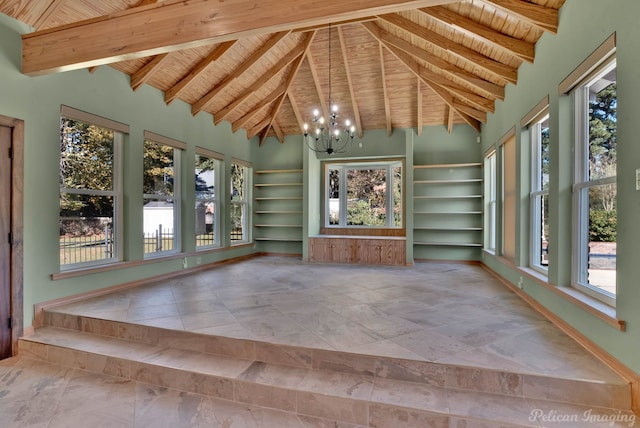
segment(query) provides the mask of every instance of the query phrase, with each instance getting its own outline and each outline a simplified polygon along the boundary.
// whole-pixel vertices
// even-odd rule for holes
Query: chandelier
[[[313,151],[330,155],[336,153],[342,153],[346,152],[347,147],[353,140],[355,136],[355,126],[352,125],[349,119],[345,120],[343,129],[338,124],[338,105],[332,102],[331,85],[331,71],[332,67],[331,46],[331,24],[329,25],[328,48],[328,88],[328,105],[330,109],[327,121],[317,108],[313,110],[312,126],[314,130],[310,131],[308,123],[304,123],[304,138],[307,145]]]

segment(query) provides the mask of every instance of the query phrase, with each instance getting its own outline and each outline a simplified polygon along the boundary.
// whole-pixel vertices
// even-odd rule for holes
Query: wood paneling
[[[344,236],[316,237],[309,238],[309,261],[315,262],[336,263],[353,263],[375,265],[406,265],[406,240],[397,238],[376,238]]]

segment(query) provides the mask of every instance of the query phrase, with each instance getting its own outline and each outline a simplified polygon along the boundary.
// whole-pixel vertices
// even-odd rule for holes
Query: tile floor
[[[607,380],[618,378],[611,371],[524,302],[480,266],[455,263],[420,262],[413,267],[390,267],[308,264],[296,258],[268,256],[252,259],[71,304],[55,309],[63,312],[165,328],[291,345],[497,369],[515,372],[563,377]]]

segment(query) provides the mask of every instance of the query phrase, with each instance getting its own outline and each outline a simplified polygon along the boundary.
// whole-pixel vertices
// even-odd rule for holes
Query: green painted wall
[[[599,0],[567,0],[560,13],[560,27],[557,35],[545,34],[537,44],[535,64],[523,64],[519,70],[519,84],[507,86],[505,101],[496,103],[495,114],[490,115],[482,133],[482,152],[489,149],[547,94],[550,98],[550,120],[551,156],[550,223],[551,247],[549,274],[549,282],[562,286],[570,285],[571,247],[571,207],[572,117],[570,96],[558,96],[558,84],[566,77],[606,39],[615,31],[617,40],[618,94],[618,168],[617,317],[628,322],[627,332],[619,332],[600,320],[548,290],[525,278],[523,290],[635,371],[640,373],[640,310],[638,244],[640,236],[640,192],[635,190],[635,170],[640,167],[640,146],[637,140],[638,116],[640,112],[640,28],[637,21],[640,14],[640,3],[636,0],[603,1]],[[526,265],[526,227],[528,214],[521,209],[528,205],[521,203],[518,215],[519,225],[517,248],[521,250],[516,261],[520,265]],[[512,282],[517,283],[520,276],[519,270],[509,268],[492,255],[485,253],[482,258],[485,263]],[[529,168],[526,153],[523,147],[518,153],[523,158],[518,166],[517,188],[521,190],[520,200],[527,198]],[[521,138],[521,129],[517,125],[516,132],[518,145],[526,146],[526,140]]]
[[[232,157],[251,160],[250,146],[243,131],[233,134],[228,123],[213,127],[211,115],[202,114],[192,118],[189,106],[179,101],[166,107],[161,92],[145,85],[136,92],[131,90],[127,76],[109,67],[101,67],[93,74],[83,70],[33,78],[20,74],[21,52],[21,34],[30,29],[0,14],[0,114],[24,120],[25,124],[24,205],[24,293],[25,325],[32,324],[33,304],[64,296],[167,273],[182,269],[182,260],[155,263],[104,273],[83,276],[53,282],[50,275],[58,271],[58,215],[59,193],[58,176],[60,104],[66,105],[130,125],[130,135],[125,139],[124,156],[125,255],[128,260],[140,260],[143,253],[141,240],[129,238],[142,235],[142,176],[141,172],[143,132],[147,130],[188,143],[183,165],[193,165],[195,144],[222,153],[229,162]],[[202,262],[206,263],[254,252],[252,247],[220,252],[202,254]],[[195,206],[194,196],[188,191],[182,207]],[[194,238],[185,236],[185,251],[193,251]],[[183,216],[183,226],[193,225],[194,219]],[[184,184],[183,189],[193,189],[193,177]],[[195,263],[194,258],[189,258],[189,267]]]

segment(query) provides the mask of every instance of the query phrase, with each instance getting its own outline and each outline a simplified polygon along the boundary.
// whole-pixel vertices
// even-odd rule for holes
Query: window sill
[[[219,247],[186,253],[178,253],[135,261],[128,261],[109,264],[107,265],[95,266],[50,274],[53,281],[88,275],[141,266],[185,258],[208,253],[213,253],[233,249],[252,246],[252,243],[241,243],[226,247]]]
[[[547,277],[539,272],[529,268],[519,267],[512,262],[502,257],[496,256],[498,261],[531,280],[537,284],[551,291],[613,327],[620,331],[626,331],[626,321],[616,318],[616,309],[608,305],[571,287],[561,286],[557,286],[549,283]],[[524,293],[516,286],[511,284],[517,294]]]

